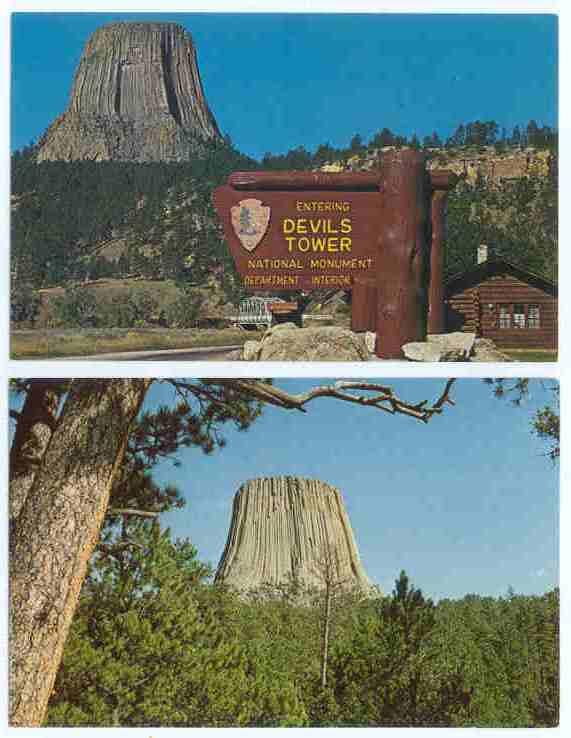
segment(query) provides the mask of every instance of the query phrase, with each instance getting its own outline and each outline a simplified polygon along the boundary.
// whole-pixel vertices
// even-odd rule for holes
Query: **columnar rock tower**
[[[204,97],[193,42],[184,29],[177,24],[148,22],[134,23],[111,23],[98,29],[89,39],[84,49],[75,77],[68,108],[50,127],[40,142],[38,160],[66,160],[183,161],[196,151],[205,140],[220,138],[218,127]]]
[[[361,564],[350,523],[339,490],[321,481],[285,476],[252,480],[243,484],[235,495],[231,525],[226,545],[216,575],[216,580],[243,592],[265,587],[276,587],[295,580],[303,586],[323,590],[327,578],[336,586],[345,590],[356,589],[369,594],[373,588]]]

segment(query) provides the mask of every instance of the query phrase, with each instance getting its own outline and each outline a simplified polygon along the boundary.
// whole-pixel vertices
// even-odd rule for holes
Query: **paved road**
[[[112,361],[135,360],[140,361],[221,361],[227,360],[232,352],[242,347],[239,345],[230,345],[228,346],[165,350],[137,351],[109,353],[85,356],[67,357],[61,357],[57,360],[67,360]]]
[[[241,348],[240,344],[235,346],[218,348],[214,349],[211,348],[207,349],[183,350],[182,352],[169,352],[164,354],[158,355],[154,352],[148,352],[153,354],[143,357],[139,357],[139,360],[148,361],[215,361],[223,361],[230,360],[232,352]],[[125,357],[126,360],[134,358],[132,357]]]

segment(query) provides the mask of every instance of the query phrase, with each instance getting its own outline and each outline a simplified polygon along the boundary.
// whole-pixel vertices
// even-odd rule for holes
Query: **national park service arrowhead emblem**
[[[270,207],[262,205],[262,201],[252,198],[242,200],[236,205],[231,208],[231,219],[234,230],[243,248],[250,252],[254,250],[261,241],[267,230],[270,219]]]

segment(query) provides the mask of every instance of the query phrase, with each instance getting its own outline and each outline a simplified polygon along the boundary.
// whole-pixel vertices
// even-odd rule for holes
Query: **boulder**
[[[298,326],[292,322],[283,322],[285,323],[280,323],[273,326],[267,330],[264,334],[263,339],[273,335],[283,330],[297,330]]]
[[[471,333],[429,334],[426,342],[413,342],[406,344],[402,347],[403,353],[407,359],[412,361],[435,362],[465,361],[484,362],[497,362],[512,361],[509,356],[497,349],[493,341],[489,339],[475,338],[475,334]]]
[[[437,345],[424,342],[413,342],[403,345],[402,352],[406,358],[411,361],[424,362],[437,362],[441,361],[441,351]]]
[[[512,361],[511,357],[499,350],[491,339],[486,339],[480,338],[475,340],[473,354],[471,361],[476,362],[508,362]]]
[[[310,328],[297,328],[285,323],[268,330],[262,339],[260,351],[258,353],[258,360],[263,361],[368,361],[369,353],[363,336],[354,333],[347,329],[334,326]]]
[[[261,342],[249,340],[244,343],[242,350],[241,359],[245,361],[256,361],[261,347]]]
[[[431,334],[427,335],[427,342],[437,347],[441,354],[440,361],[448,362],[451,361],[468,361],[474,345],[475,337],[475,333],[455,332],[443,334]]]
[[[364,335],[365,344],[370,354],[374,354],[376,346],[376,333],[370,331],[366,331]]]

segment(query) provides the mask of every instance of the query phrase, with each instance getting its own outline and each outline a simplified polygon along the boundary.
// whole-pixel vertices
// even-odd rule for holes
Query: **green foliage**
[[[459,273],[476,265],[477,247],[481,244],[488,244],[490,258],[501,257],[521,267],[554,280],[557,272],[557,183],[551,178],[528,178],[505,183],[494,189],[459,184],[449,195],[445,252],[445,267],[446,277]]]
[[[114,276],[141,276],[153,279],[171,279],[197,287],[216,279],[227,300],[237,302],[244,293],[211,202],[213,188],[223,183],[231,171],[260,168],[312,170],[328,162],[347,162],[348,158],[388,146],[421,148],[418,135],[401,136],[384,127],[366,141],[356,133],[345,147],[336,148],[325,142],[312,152],[300,146],[280,155],[266,154],[260,163],[240,154],[229,141],[207,144],[204,152],[185,163],[96,162],[90,161],[36,163],[34,146],[12,156],[11,266],[13,274],[25,274],[30,287],[43,288]],[[557,187],[554,179],[521,180],[495,190],[459,186],[450,196],[446,272],[447,276],[474,264],[477,244],[487,242],[493,253],[553,279],[556,271],[557,215]],[[532,121],[509,134],[494,121],[461,123],[446,143],[448,148],[491,145],[498,147],[531,145],[557,151],[557,131]],[[115,327],[137,325],[130,317],[133,306],[121,298],[115,306],[102,306],[102,316],[93,316],[93,306],[81,305],[78,294],[66,297],[57,317],[68,327]],[[443,143],[436,131],[422,138],[424,149],[439,149]],[[121,253],[107,258],[106,247],[120,239]],[[13,315],[22,315],[22,301],[15,288]],[[175,307],[166,319],[175,320]],[[149,324],[149,317],[142,317],[143,324]]]
[[[332,662],[332,673],[339,701],[339,716],[343,724],[366,725],[454,725],[461,719],[464,709],[463,683],[458,674],[446,668],[435,670],[430,652],[431,640],[436,620],[434,603],[424,598],[420,590],[412,588],[405,573],[401,573],[391,597],[380,600],[367,609],[363,608],[354,626],[352,638],[336,648]]]
[[[557,406],[551,406],[547,405],[537,412],[533,422],[533,426],[535,431],[540,438],[548,442],[549,446],[548,456],[553,460],[559,457],[560,453],[560,415],[558,401],[557,397]]]
[[[154,295],[150,290],[138,290],[130,293],[128,297],[128,301],[137,317],[135,323],[135,327],[141,327],[156,322],[157,318],[158,301]]]
[[[302,170],[307,170],[313,168],[313,158],[311,153],[301,146],[291,150],[286,155],[278,155],[266,154],[263,158],[261,163],[263,169],[284,170],[289,170],[293,169]]]
[[[246,599],[206,581],[207,571],[188,542],[171,542],[168,534],[138,523],[122,548],[116,533],[115,546],[100,547],[86,582],[50,705],[48,725],[278,726],[325,725],[360,726],[551,726],[557,724],[559,704],[558,624],[560,599],[557,590],[540,597],[509,596],[497,599],[470,595],[461,600],[432,604],[402,573],[391,596],[363,600],[349,594],[338,611],[326,690],[320,687],[320,597],[301,597],[295,583],[270,597],[263,591]]]
[[[94,247],[122,232],[130,233],[130,263],[121,266],[152,276],[173,275],[183,268],[184,259],[193,243],[185,229],[170,231],[164,207],[182,192],[192,193],[192,209],[200,218],[212,213],[211,192],[235,169],[252,169],[256,163],[225,144],[209,143],[204,154],[184,163],[141,163],[81,161],[36,163],[33,150],[15,154],[12,159],[12,193],[15,204],[12,220],[12,269],[21,268],[35,287],[51,286],[67,280],[107,275],[107,268],[99,257],[90,255]],[[159,253],[153,257],[143,246],[164,246],[164,257]],[[205,248],[217,231],[217,226],[209,222]],[[206,252],[201,255],[208,260],[214,257]]]
[[[462,669],[467,692],[470,696],[465,724],[483,726],[522,727],[557,724],[558,716],[558,655],[558,592],[554,591],[541,597],[526,597],[509,594],[507,598],[496,599],[471,595],[458,602],[444,601],[439,607],[435,646],[440,662],[444,657],[453,669]]]
[[[41,300],[38,294],[30,284],[13,281],[10,293],[10,320],[17,323],[28,323],[33,324],[39,313]]]
[[[160,460],[168,458],[177,466],[177,451],[181,448],[197,448],[208,455],[225,446],[225,440],[222,431],[225,423],[231,423],[239,430],[244,431],[261,415],[261,405],[256,401],[246,399],[230,388],[215,387],[199,380],[163,380],[172,390],[171,403],[148,411],[144,406],[132,428],[124,459],[114,481],[101,538],[101,545],[108,547],[115,544],[119,527],[123,538],[128,540],[132,527],[136,530],[140,520],[136,515],[124,514],[124,510],[155,514],[163,513],[182,508],[185,503],[178,489],[171,485],[161,486],[152,478],[153,469]],[[29,386],[25,383],[14,388],[18,392],[26,392]],[[156,524],[158,518],[145,518],[147,525]],[[63,394],[67,389],[66,384],[57,390]]]
[[[107,300],[100,300],[97,305],[97,327],[110,328],[130,328],[145,327],[157,324],[159,319],[158,301],[151,291],[138,289],[118,294],[114,294]]]
[[[358,133],[352,137],[347,147],[336,148],[327,143],[319,145],[313,153],[302,147],[291,149],[288,153],[279,155],[265,154],[261,162],[263,168],[280,170],[295,169],[311,169],[321,166],[327,162],[344,161],[354,155],[390,146],[420,148],[420,138],[415,132],[410,137],[399,135],[385,127],[374,134],[366,145],[362,136]],[[558,135],[556,130],[548,126],[539,127],[535,121],[531,121],[521,130],[520,126],[515,126],[511,135],[495,121],[476,121],[460,123],[446,142],[446,148],[498,146],[501,151],[508,146],[529,146],[556,151]],[[423,135],[422,140],[422,147],[426,149],[438,149],[444,146],[438,132],[434,131],[429,135]]]
[[[97,297],[93,289],[77,285],[66,289],[62,297],[56,298],[54,308],[54,319],[56,323],[67,327],[88,328],[121,328],[144,327],[158,323],[159,319],[157,299],[150,290],[143,290],[139,289],[117,294],[112,294],[108,297]]]
[[[55,299],[54,314],[55,320],[69,327],[84,328],[96,327],[98,325],[97,306],[97,301],[92,291],[78,286],[74,286],[65,290],[65,294]]]
[[[560,457],[560,409],[559,400],[560,386],[556,380],[533,380],[529,378],[508,379],[502,378],[488,379],[483,380],[492,387],[494,396],[499,399],[507,399],[516,407],[520,407],[530,394],[532,384],[550,395],[546,405],[535,413],[531,422],[533,432],[547,444],[547,455],[553,462]]]
[[[183,286],[179,291],[177,298],[167,306],[163,312],[162,317],[163,322],[169,327],[182,328],[191,328],[197,325],[201,309],[205,299],[201,293],[187,286]]]
[[[162,293],[149,287],[136,286],[129,289],[115,290],[96,289],[88,285],[74,285],[65,290],[63,296],[56,297],[53,301],[53,315],[50,321],[55,327],[100,328],[104,329],[123,328],[144,328],[148,327],[191,328],[199,326],[205,304],[204,292],[184,282],[180,282],[178,286]],[[13,292],[13,315],[18,315],[20,320],[24,320],[24,315],[28,315],[30,320],[39,313],[39,300],[34,291],[27,290],[21,294],[18,290]],[[228,285],[228,290],[234,289],[234,283]],[[30,295],[30,302],[26,302],[26,295]]]
[[[350,141],[349,148],[353,155],[359,155],[365,152],[366,148],[363,142],[362,136],[360,134],[356,134]]]
[[[159,536],[142,527],[136,536],[130,536],[128,558],[98,554],[83,590],[79,609],[70,634],[48,713],[47,725],[198,726],[291,725],[303,723],[304,718],[299,699],[290,685],[270,680],[267,674],[258,670],[246,648],[224,619],[224,610],[233,604],[220,598],[215,606],[210,603],[211,593],[202,591],[207,570],[196,561],[194,548],[186,541],[170,542],[168,532]]]
[[[536,121],[532,120],[522,129],[519,125],[515,125],[510,136],[504,127],[501,131],[498,124],[495,120],[485,121],[476,120],[466,123],[460,123],[451,136],[447,139],[446,146],[451,148],[465,146],[481,146],[498,145],[503,146],[507,144],[514,146],[526,147],[547,148],[553,151],[557,149],[557,131],[549,126],[539,127]]]

